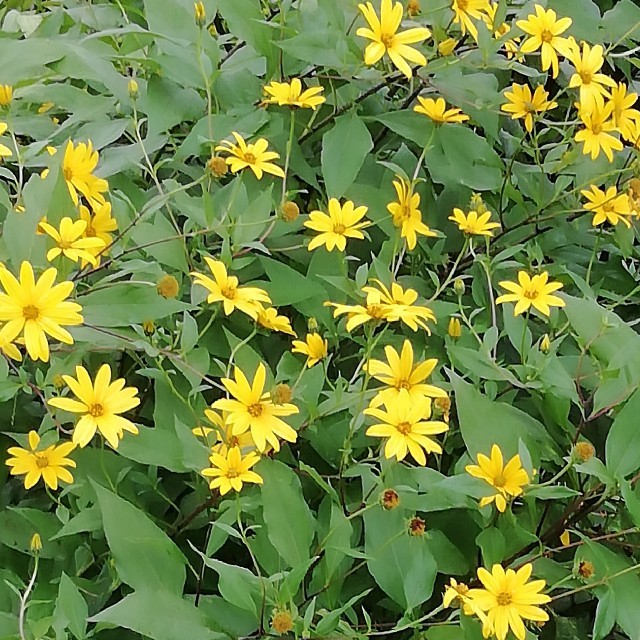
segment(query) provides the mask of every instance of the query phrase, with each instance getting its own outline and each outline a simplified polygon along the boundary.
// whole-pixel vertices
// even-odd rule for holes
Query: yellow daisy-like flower
[[[552,67],[552,77],[557,79],[559,68],[558,53],[566,57],[570,51],[570,41],[566,38],[560,36],[572,25],[572,20],[567,17],[558,19],[555,11],[551,9],[546,10],[539,5],[535,5],[535,15],[530,15],[524,20],[517,20],[516,25],[530,36],[521,45],[521,53],[530,53],[541,49],[542,67],[543,72]]]
[[[521,85],[514,83],[511,87],[511,91],[506,91],[505,96],[509,102],[505,104],[501,105],[501,110],[511,114],[511,119],[516,119],[523,118],[526,130],[531,133],[533,127],[533,114],[547,111],[557,107],[557,102],[548,100],[549,95],[542,85],[537,86],[533,94],[528,85]]]
[[[576,142],[583,142],[583,151],[585,155],[590,154],[593,160],[598,159],[601,149],[611,163],[613,160],[613,151],[620,151],[624,148],[622,142],[612,134],[616,131],[616,126],[612,117],[614,105],[610,102],[605,104],[601,96],[594,96],[592,105],[587,110],[580,108],[579,115],[585,127],[578,131],[575,136]]]
[[[31,430],[28,435],[29,450],[14,446],[7,450],[12,457],[6,460],[6,464],[11,467],[10,471],[11,475],[25,475],[24,482],[25,489],[29,489],[36,485],[41,478],[48,487],[53,490],[58,490],[59,480],[68,483],[73,483],[73,476],[66,467],[76,468],[76,464],[73,460],[67,457],[76,446],[72,443],[63,443],[59,445],[52,445],[39,452],[40,438],[36,431]]]
[[[369,24],[369,28],[362,27],[357,29],[356,34],[372,41],[365,49],[364,62],[368,65],[375,65],[386,53],[396,67],[408,78],[412,78],[412,70],[407,60],[415,64],[423,66],[427,62],[425,56],[414,48],[408,45],[421,42],[430,37],[431,33],[426,27],[414,28],[398,33],[403,15],[403,7],[401,3],[390,0],[381,0],[380,16],[379,18],[371,2],[364,4],[359,4],[358,7]]]
[[[299,78],[294,78],[289,82],[278,82],[274,81],[264,87],[264,92],[270,96],[263,101],[269,104],[276,104],[280,106],[284,106],[315,109],[326,101],[325,97],[320,94],[325,90],[320,86],[312,87],[303,91],[301,82]]]
[[[257,320],[259,312],[262,307],[261,303],[271,304],[271,299],[264,290],[254,287],[243,287],[239,286],[237,277],[228,275],[225,265],[220,261],[205,256],[206,262],[214,278],[195,272],[190,273],[194,277],[195,283],[204,287],[210,292],[207,298],[208,303],[222,302],[225,315],[229,315],[236,309],[248,315],[255,320]]]
[[[82,324],[83,318],[80,314],[82,307],[77,303],[66,301],[74,286],[72,282],[55,283],[57,272],[56,268],[49,268],[36,281],[31,263],[24,261],[21,266],[19,281],[6,269],[0,269],[0,282],[5,292],[0,294],[0,321],[7,322],[0,331],[0,341],[13,342],[21,333],[30,358],[34,360],[49,361],[48,335],[66,344],[73,344],[72,335],[60,325],[72,326]]]
[[[373,417],[380,421],[367,429],[366,435],[377,437],[387,438],[385,445],[384,452],[387,459],[394,457],[402,461],[409,452],[419,465],[426,466],[426,453],[441,453],[442,449],[438,443],[429,436],[446,432],[449,427],[445,422],[437,421],[429,421],[431,414],[431,399],[423,396],[411,400],[407,390],[402,390],[397,398],[385,404],[385,410],[373,407],[366,408],[362,413]]]
[[[80,447],[85,447],[99,430],[113,449],[117,449],[125,430],[133,434],[139,434],[135,423],[119,415],[139,405],[138,390],[134,387],[125,387],[126,382],[122,377],[111,382],[111,367],[107,364],[103,364],[98,371],[94,382],[92,382],[88,372],[83,366],[76,366],[76,378],[63,374],[63,379],[77,399],[58,397],[49,400],[48,404],[56,408],[73,413],[83,414],[76,424],[73,432],[72,441]]]
[[[425,396],[435,398],[448,398],[447,393],[442,389],[424,382],[432,373],[437,365],[437,359],[431,359],[414,364],[414,352],[410,340],[405,340],[400,354],[391,346],[385,346],[385,353],[388,362],[372,359],[365,364],[364,369],[373,377],[388,386],[376,394],[370,403],[370,407],[377,407],[383,404],[387,405],[396,401],[404,390],[408,394],[409,402],[413,402]]]
[[[633,214],[630,204],[628,193],[618,193],[615,185],[607,188],[606,192],[591,184],[590,190],[582,190],[581,193],[589,202],[584,205],[585,209],[593,213],[592,225],[597,226],[607,222],[615,226],[620,221],[628,227],[632,226],[627,217]]]
[[[202,475],[211,479],[209,485],[210,489],[218,489],[222,496],[232,490],[240,491],[244,483],[250,483],[263,484],[262,477],[250,469],[261,459],[256,453],[250,453],[243,457],[239,447],[232,447],[225,454],[213,453],[210,457],[211,467],[203,470]]]
[[[237,143],[237,144],[224,140],[214,150],[224,152],[229,154],[225,161],[229,165],[231,172],[236,173],[246,168],[250,168],[255,175],[257,179],[261,179],[264,172],[284,178],[284,173],[283,169],[270,161],[279,159],[279,154],[268,150],[268,143],[266,139],[260,138],[254,143],[247,144],[242,136],[236,132],[231,132]]]
[[[617,86],[612,88],[610,94],[610,103],[613,107],[611,115],[614,125],[621,133],[624,139],[635,142],[634,137],[634,131],[640,122],[640,111],[633,108],[636,102],[638,97],[635,92],[627,92],[627,85],[620,82]]]
[[[454,13],[453,23],[460,25],[460,28],[463,34],[470,33],[477,41],[478,33],[477,28],[473,21],[483,19],[485,14],[490,11],[490,4],[489,0],[452,0],[451,8]]]
[[[336,248],[340,251],[346,251],[346,238],[364,239],[361,229],[368,227],[372,223],[368,221],[360,222],[367,212],[368,208],[364,206],[355,207],[354,203],[348,199],[342,206],[336,198],[330,198],[328,205],[328,214],[316,209],[309,214],[309,220],[304,222],[304,226],[318,232],[317,236],[311,240],[308,246],[310,252],[323,244],[329,252]]]
[[[499,228],[500,224],[496,222],[490,222],[491,212],[487,211],[481,214],[476,211],[470,211],[466,216],[460,208],[454,208],[453,215],[448,218],[458,225],[459,230],[468,235],[481,235],[491,237],[493,236],[493,229]]]
[[[4,84],[0,84],[0,106],[8,106],[11,102],[13,98],[13,90],[12,86]]]
[[[489,3],[488,7],[485,9],[485,13],[482,15],[482,19],[487,26],[489,30],[493,32],[493,36],[497,41],[511,31],[510,25],[505,22],[498,24],[497,19],[497,11],[499,7],[499,3]],[[516,56],[518,52],[519,42],[520,38],[516,37],[505,41],[504,46],[507,58],[512,58]],[[522,56],[518,56],[518,60],[522,60]]]
[[[579,88],[580,94],[580,102],[584,110],[590,108],[596,96],[604,96],[606,92],[605,86],[616,88],[616,82],[603,73],[598,73],[604,63],[603,47],[599,43],[592,47],[584,41],[582,45],[582,53],[576,42],[572,40],[573,45],[567,53],[566,56],[574,66],[576,71],[571,77],[569,83],[569,88]]]
[[[346,313],[347,316],[346,329],[350,332],[362,324],[372,320],[375,321],[384,320],[389,312],[388,306],[382,304],[380,291],[374,290],[366,294],[367,295],[365,305],[349,305],[330,302],[324,302],[325,306],[330,306],[335,307],[333,314],[335,318]]]
[[[304,355],[308,358],[306,364],[308,369],[328,356],[328,341],[317,333],[313,332],[307,334],[304,341],[300,340],[294,340],[292,344],[292,353],[299,353]]]
[[[486,619],[483,625],[483,636],[495,635],[498,640],[505,640],[510,629],[518,640],[525,640],[527,633],[522,619],[543,622],[549,619],[548,614],[537,605],[545,604],[551,601],[550,597],[540,592],[546,587],[545,580],[536,580],[529,582],[532,572],[532,564],[528,563],[516,571],[509,569],[505,571],[501,565],[495,563],[490,572],[482,567],[477,570],[477,575],[484,588],[469,590],[468,596],[477,608],[486,613]]]
[[[108,184],[106,180],[98,178],[93,173],[97,166],[99,159],[99,154],[94,149],[90,140],[86,143],[79,143],[76,147],[72,141],[68,142],[62,162],[62,170],[73,202],[77,205],[79,201],[79,193],[85,197],[93,207],[98,207],[105,203],[104,193],[108,191]]]
[[[228,412],[228,420],[232,427],[232,435],[240,435],[249,430],[259,451],[264,452],[269,443],[276,452],[280,449],[279,437],[289,442],[295,442],[297,438],[297,432],[282,420],[281,417],[296,414],[300,411],[295,405],[288,403],[276,405],[272,402],[270,394],[264,392],[266,377],[266,367],[260,362],[251,385],[242,371],[238,367],[234,367],[234,379],[224,378],[220,380],[232,397],[231,399],[220,399],[213,403],[213,408]]]
[[[547,282],[549,275],[546,271],[532,277],[524,271],[519,271],[518,276],[518,283],[507,281],[501,281],[499,285],[511,293],[501,295],[496,300],[496,305],[508,302],[515,302],[514,317],[526,311],[532,306],[546,316],[550,316],[550,306],[564,307],[565,303],[560,297],[551,294],[564,286],[558,281]]]
[[[0,143],[0,159],[6,157],[11,157],[14,153],[6,146]],[[8,127],[7,123],[0,123],[0,136],[4,135]]]
[[[513,456],[505,466],[503,456],[499,447],[495,443],[492,447],[490,457],[483,454],[478,454],[477,459],[478,465],[466,465],[465,470],[472,476],[483,480],[496,490],[495,494],[481,499],[479,504],[482,507],[495,502],[498,511],[505,512],[507,505],[507,500],[522,494],[523,487],[529,483],[529,478],[521,463],[519,455]]]
[[[469,606],[468,601],[469,603],[468,593],[470,589],[465,583],[458,583],[454,578],[450,578],[450,583],[445,587],[445,591],[443,595],[443,607],[450,607],[456,602],[464,607],[464,613],[471,616],[473,612]]]
[[[412,184],[403,178],[398,176],[398,179],[393,181],[393,185],[396,191],[398,200],[387,205],[387,209],[391,213],[394,225],[401,229],[401,237],[406,239],[409,250],[413,250],[417,242],[417,233],[429,237],[436,237],[437,234],[422,222],[422,217],[419,209],[420,201],[420,195],[413,191]]]
[[[459,108],[452,108],[448,109],[444,98],[440,97],[436,99],[430,98],[424,98],[418,95],[418,100],[420,104],[414,107],[414,111],[425,115],[438,124],[447,123],[460,123],[469,120],[469,116],[465,115]]]
[[[204,411],[206,417],[215,427],[213,428],[201,425],[192,429],[193,434],[204,439],[211,448],[212,453],[218,453],[224,456],[231,447],[239,447],[243,453],[255,450],[256,447],[249,431],[239,435],[232,435],[233,427],[228,420],[228,413],[224,412],[220,413],[210,408]]]
[[[97,262],[95,257],[89,250],[97,251],[105,247],[104,242],[99,238],[82,237],[86,231],[87,223],[83,220],[73,221],[69,216],[61,219],[59,230],[42,220],[38,226],[56,242],[56,246],[47,251],[47,260],[52,261],[60,255],[64,256],[77,263],[81,259],[96,266]]]
[[[290,321],[286,316],[279,315],[276,309],[272,307],[264,307],[258,303],[256,303],[258,310],[256,319],[258,324],[263,327],[271,330],[286,333],[290,335],[297,336],[297,335],[291,326]]]
[[[98,265],[102,256],[106,256],[109,253],[113,240],[111,233],[117,231],[118,227],[117,221],[111,215],[112,210],[110,202],[106,202],[99,206],[91,213],[87,206],[81,205],[79,209],[81,219],[87,224],[83,235],[87,238],[97,238],[103,241],[103,248],[97,249],[87,249],[93,255]]]

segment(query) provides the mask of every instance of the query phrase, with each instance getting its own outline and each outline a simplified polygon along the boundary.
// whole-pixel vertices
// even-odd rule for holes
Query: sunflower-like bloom
[[[276,309],[272,307],[265,307],[258,303],[255,304],[258,309],[256,321],[261,326],[271,330],[286,333],[290,335],[297,336],[297,335],[291,326],[289,318],[285,316],[279,315]]]
[[[28,353],[33,360],[49,361],[49,347],[47,335],[66,344],[73,344],[72,335],[60,325],[72,326],[82,324],[83,318],[80,314],[82,307],[77,303],[66,301],[74,286],[72,282],[55,283],[57,272],[56,268],[48,268],[36,282],[31,264],[25,260],[21,265],[19,281],[6,269],[0,269],[0,282],[6,293],[0,293],[0,321],[7,322],[0,331],[0,342],[4,341],[13,342],[21,333]]]
[[[536,580],[529,582],[532,572],[532,564],[528,563],[516,571],[509,569],[505,571],[501,565],[495,563],[490,572],[482,567],[477,570],[477,575],[484,588],[472,589],[468,592],[468,596],[476,607],[485,613],[486,618],[482,625],[484,638],[494,634],[498,640],[505,640],[510,629],[518,640],[525,640],[526,632],[523,619],[542,623],[549,619],[548,614],[537,605],[545,604],[551,601],[550,597],[540,592],[546,587],[545,580]]]
[[[86,206],[81,205],[79,209],[81,219],[87,224],[83,235],[87,238],[97,238],[103,241],[103,248],[97,249],[87,249],[87,251],[93,255],[99,265],[101,256],[105,256],[109,253],[113,240],[111,233],[117,231],[118,227],[117,221],[111,215],[112,210],[110,202],[106,202],[99,206],[92,213]]]
[[[200,425],[192,429],[193,434],[204,439],[205,439],[212,452],[225,455],[230,448],[237,447],[244,453],[256,450],[256,446],[249,431],[239,435],[233,435],[233,425],[228,421],[228,412],[218,412],[210,408],[204,411],[206,417],[214,425],[214,428],[202,425]]]
[[[323,244],[329,252],[336,248],[340,251],[346,251],[346,238],[364,239],[361,229],[368,227],[372,223],[368,221],[360,222],[369,209],[365,206],[356,207],[352,201],[348,200],[341,206],[337,198],[330,198],[328,205],[328,214],[318,210],[310,212],[308,221],[304,221],[304,226],[318,232],[317,236],[311,240],[308,246],[310,252]]]
[[[364,59],[366,65],[374,64],[387,54],[395,66],[408,78],[412,78],[412,70],[407,60],[415,64],[423,66],[427,62],[425,56],[414,48],[407,45],[421,42],[430,37],[432,33],[426,28],[413,28],[397,33],[401,23],[403,14],[403,7],[401,3],[390,0],[381,0],[380,18],[376,13],[372,3],[360,4],[358,6],[369,25],[369,29],[362,27],[357,29],[357,35],[373,41],[366,47]]]
[[[521,495],[523,486],[529,484],[529,478],[521,463],[519,455],[513,456],[505,466],[503,456],[499,447],[495,443],[492,447],[490,457],[483,454],[478,454],[477,459],[478,465],[466,465],[465,470],[472,476],[483,480],[497,491],[493,495],[481,498],[479,505],[483,507],[494,502],[501,513],[506,510],[508,498]]]
[[[11,85],[0,84],[0,106],[8,106],[11,102],[13,98],[13,89]]]
[[[484,15],[490,11],[490,0],[452,0],[451,8],[454,13],[453,23],[460,25],[460,28],[463,34],[470,33],[477,41],[478,33],[477,28],[473,21],[476,20],[484,19]]]
[[[66,375],[61,376],[77,399],[58,397],[48,400],[49,405],[67,412],[82,414],[73,431],[72,441],[80,447],[86,447],[98,430],[114,449],[118,448],[119,441],[126,431],[138,435],[138,429],[134,423],[120,415],[139,405],[138,390],[134,387],[125,387],[126,382],[122,377],[111,382],[111,367],[107,364],[103,364],[98,371],[94,382],[92,382],[88,372],[83,366],[76,366],[76,378]]]
[[[592,47],[584,41],[582,45],[582,53],[576,42],[572,41],[573,45],[566,55],[574,66],[576,71],[571,77],[569,83],[569,88],[579,88],[582,108],[588,110],[593,103],[596,96],[603,96],[607,93],[605,87],[616,88],[616,82],[606,75],[599,72],[604,63],[603,47],[599,43]]]
[[[97,262],[93,254],[90,250],[97,251],[105,247],[104,241],[96,237],[83,237],[86,232],[87,223],[83,220],[73,221],[69,216],[61,219],[59,230],[44,221],[39,222],[41,229],[55,241],[56,245],[47,252],[47,260],[51,261],[62,254],[74,262],[83,260],[96,266]]]
[[[328,356],[328,341],[317,333],[313,332],[307,334],[304,341],[300,340],[294,340],[292,344],[292,353],[299,353],[304,355],[308,358],[306,364],[308,369]]]
[[[629,227],[631,226],[628,217],[633,214],[630,203],[628,194],[624,193],[619,194],[615,185],[607,188],[606,192],[591,184],[590,190],[582,190],[581,193],[588,201],[584,206],[585,209],[593,213],[592,225],[597,226],[607,222],[615,226],[620,222]]]
[[[393,185],[396,191],[398,200],[387,205],[387,209],[391,213],[394,225],[401,229],[401,237],[406,239],[409,250],[413,250],[417,242],[417,233],[429,237],[436,237],[437,234],[430,229],[427,225],[422,222],[422,216],[419,208],[420,202],[420,195],[413,191],[412,184],[400,176],[398,179],[393,181]]]
[[[264,92],[270,96],[263,101],[268,104],[276,104],[280,106],[284,106],[315,109],[320,105],[326,102],[326,98],[320,94],[324,91],[323,87],[319,86],[312,87],[303,91],[301,82],[299,78],[294,78],[289,82],[278,82],[274,81],[264,87]]]
[[[223,378],[221,382],[233,398],[219,399],[211,407],[228,412],[228,420],[232,427],[232,435],[239,435],[249,431],[259,451],[264,452],[269,443],[276,452],[280,449],[279,437],[289,442],[295,442],[297,438],[297,432],[279,417],[298,414],[299,409],[291,403],[286,403],[275,405],[271,399],[270,394],[264,392],[266,377],[266,367],[260,362],[251,385],[242,371],[238,367],[234,367],[234,379]]]
[[[234,174],[246,168],[251,168],[257,179],[261,179],[264,172],[284,178],[284,173],[283,169],[270,161],[279,159],[279,154],[272,151],[268,151],[268,143],[266,139],[260,138],[254,143],[247,144],[242,136],[236,132],[231,132],[237,143],[237,144],[224,140],[214,150],[228,153],[229,155],[225,160]]]
[[[499,24],[497,20],[497,11],[499,7],[499,3],[489,3],[489,6],[484,10],[485,12],[482,16],[483,21],[491,32],[493,32],[493,37],[497,40],[502,38],[511,31],[510,25],[505,22]],[[518,55],[518,60],[524,59],[518,52],[519,42],[520,38],[516,37],[505,41],[504,46],[507,58],[512,58]]]
[[[511,87],[511,91],[506,91],[505,96],[509,102],[501,105],[501,110],[511,114],[511,119],[516,119],[523,118],[526,130],[531,133],[533,127],[533,114],[547,111],[557,107],[557,102],[548,100],[549,95],[542,85],[537,86],[533,93],[528,85],[521,85],[514,83]]]
[[[97,208],[105,203],[104,193],[108,191],[108,182],[95,176],[93,172],[96,168],[99,160],[99,153],[93,149],[91,140],[86,143],[79,143],[76,147],[72,141],[68,142],[62,162],[62,170],[73,202],[77,205],[79,201],[79,193],[84,196],[92,206]]]
[[[24,475],[24,485],[26,490],[36,485],[41,478],[50,489],[57,491],[59,480],[68,483],[73,483],[73,476],[66,467],[76,468],[76,464],[73,460],[67,457],[76,446],[72,443],[64,443],[57,445],[52,445],[39,452],[40,436],[32,429],[28,435],[29,450],[14,446],[7,450],[12,457],[6,460],[6,464],[11,467],[10,471],[11,475]]]
[[[7,157],[11,157],[14,153],[6,146],[0,143],[0,159]],[[7,123],[0,123],[0,136],[4,135],[8,127]]]
[[[210,457],[211,467],[203,470],[202,475],[211,479],[209,485],[210,489],[218,489],[223,496],[231,490],[240,491],[244,483],[250,483],[263,484],[262,477],[250,469],[261,459],[256,453],[249,453],[243,457],[239,447],[231,447],[225,454],[213,453]]]
[[[409,452],[419,465],[426,466],[426,453],[441,453],[442,449],[438,443],[429,436],[446,432],[449,427],[445,422],[429,420],[431,413],[431,399],[424,396],[419,397],[411,401],[407,390],[402,390],[397,398],[384,405],[385,409],[370,407],[364,410],[364,414],[375,418],[380,421],[367,429],[366,435],[377,437],[387,438],[385,445],[384,452],[387,459],[394,457],[402,461]]]
[[[558,53],[566,57],[572,48],[569,39],[560,36],[571,26],[572,20],[567,17],[558,19],[554,10],[550,9],[546,10],[539,5],[535,5],[535,15],[531,14],[524,20],[517,20],[516,25],[530,36],[521,45],[521,53],[531,53],[541,48],[542,70],[546,72],[551,66],[553,79],[558,76],[559,68]]]
[[[500,227],[499,223],[490,221],[491,216],[491,212],[487,211],[481,214],[473,210],[466,215],[460,208],[454,208],[453,215],[448,218],[458,225],[459,230],[468,235],[481,235],[491,237],[493,236],[493,230]]]
[[[431,359],[414,364],[414,352],[410,340],[405,340],[400,354],[390,345],[385,347],[386,362],[372,359],[365,364],[364,368],[367,373],[387,386],[376,394],[370,403],[370,407],[377,407],[383,404],[388,405],[398,400],[403,391],[408,394],[409,402],[414,402],[425,396],[435,398],[448,398],[447,394],[444,390],[425,382],[437,365],[437,359]]]
[[[214,278],[195,272],[190,273],[194,278],[196,284],[203,286],[209,291],[207,302],[211,303],[222,302],[225,315],[229,315],[236,309],[248,315],[256,321],[259,312],[262,307],[261,303],[271,304],[271,299],[264,290],[254,287],[243,287],[239,286],[237,277],[228,275],[225,265],[220,261],[205,256],[206,262]]]
[[[418,113],[425,115],[437,124],[450,123],[462,123],[470,118],[466,115],[458,108],[452,108],[448,109],[444,98],[440,97],[436,99],[430,98],[425,98],[418,96],[419,105],[415,106],[413,110]]]
[[[551,294],[564,286],[556,281],[548,282],[549,275],[546,271],[532,277],[524,271],[519,271],[518,276],[518,283],[507,281],[502,281],[498,284],[510,293],[499,296],[496,300],[497,304],[509,302],[515,302],[514,317],[526,311],[532,306],[546,316],[550,316],[550,306],[565,307],[565,302],[560,297]]]
[[[585,127],[578,131],[575,136],[576,142],[583,142],[583,151],[585,155],[590,154],[593,160],[598,159],[601,149],[611,163],[613,160],[613,151],[620,151],[624,148],[622,142],[611,133],[616,133],[616,126],[612,117],[614,106],[611,102],[605,103],[601,96],[594,96],[592,105],[586,110],[580,108],[579,115]]]
[[[640,111],[633,108],[636,102],[638,97],[635,92],[627,92],[627,85],[620,82],[617,86],[612,88],[610,94],[610,103],[613,107],[611,115],[614,125],[620,132],[625,140],[631,141],[635,142],[634,137],[634,131],[640,121]]]

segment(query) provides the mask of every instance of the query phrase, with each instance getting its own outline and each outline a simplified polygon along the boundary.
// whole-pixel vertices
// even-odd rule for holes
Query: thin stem
[[[435,300],[449,284],[452,280],[460,263],[461,260],[466,253],[469,246],[469,240],[466,236],[462,248],[446,278],[445,278],[444,282],[440,284],[433,295],[429,300],[430,303]]]
[[[596,240],[592,251],[585,278],[587,285],[590,285],[590,281],[593,264],[599,247],[603,231],[603,226],[600,226]]]
[[[37,554],[35,557],[34,569],[31,578],[24,593],[20,598],[19,621],[19,632],[21,640],[26,640],[24,624],[27,605],[29,597],[34,587],[37,575],[39,562],[39,557]]]
[[[212,114],[212,98],[210,80],[204,68],[202,57],[204,53],[202,45],[203,31],[203,26],[199,27],[197,42],[197,59],[198,67],[204,83],[205,91],[207,102],[207,118],[208,132],[210,144],[210,153],[213,154],[213,137]]]
[[[522,364],[525,364],[525,355],[524,353],[525,349],[526,333],[530,314],[530,310],[527,309],[526,315],[524,320],[523,329],[521,340],[520,353],[522,361]]]
[[[295,130],[295,111],[292,107],[290,110],[290,120],[289,137],[287,143],[285,161],[283,182],[281,202],[282,206],[286,200],[287,192],[287,181],[289,169],[289,165],[291,153]]]

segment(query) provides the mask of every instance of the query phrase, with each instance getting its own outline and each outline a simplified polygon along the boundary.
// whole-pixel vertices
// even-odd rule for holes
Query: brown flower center
[[[397,424],[397,430],[404,435],[410,434],[412,425],[410,422],[404,421]]]
[[[262,404],[258,402],[259,403],[254,403],[248,406],[248,413],[253,417],[259,417],[262,415],[263,411],[263,406]]]
[[[89,406],[89,411],[88,409],[89,414],[93,417],[99,417],[103,416],[105,412],[104,410],[104,406],[100,403],[94,403]]]
[[[496,599],[499,606],[507,606],[511,604],[512,600],[512,595],[508,592],[502,592],[497,595]]]
[[[255,155],[251,152],[247,152],[245,153],[244,154],[244,159],[247,163],[251,164],[255,164],[257,159]]]
[[[524,289],[523,292],[524,297],[530,300],[534,300],[539,297],[539,292],[537,289],[531,288],[529,289]]]
[[[43,469],[49,466],[49,460],[47,456],[45,454],[41,453],[36,453],[35,456],[36,461],[36,465],[39,469]]]
[[[235,478],[239,476],[240,475],[238,471],[235,469],[230,468],[230,469],[227,470],[226,475],[229,478]]]
[[[608,213],[612,213],[614,210],[614,206],[613,202],[607,202],[602,205],[603,212]]]
[[[543,42],[550,43],[553,39],[553,33],[547,29],[545,29],[541,32],[540,37],[542,41]]]
[[[592,81],[592,74],[587,71],[583,71],[579,74],[583,84],[590,84]]]
[[[231,300],[235,299],[237,290],[235,286],[233,286],[227,285],[229,286],[222,287],[221,290],[221,295],[226,298]]]
[[[380,37],[380,40],[387,50],[393,48],[394,44],[395,37],[394,34],[386,34],[382,33]]]
[[[410,390],[412,386],[410,382],[408,380],[402,379],[398,381],[396,385],[396,389],[401,390],[401,389]]]
[[[338,223],[333,225],[333,232],[337,234],[342,235],[345,233],[346,229],[345,225],[341,224],[342,223]]]
[[[603,130],[602,125],[599,123],[593,123],[591,129],[593,135],[599,135]]]
[[[71,248],[71,242],[70,242],[66,240],[60,240],[58,244],[59,248],[63,250],[65,250]]]
[[[367,305],[367,312],[370,317],[374,319],[379,319],[383,317],[384,311],[381,305],[375,304]]]
[[[32,305],[28,305],[23,308],[23,317],[27,320],[36,320],[39,316],[40,313],[38,307]]]
[[[460,11],[466,11],[468,7],[468,0],[457,0],[457,5]]]
[[[70,182],[73,177],[73,172],[71,168],[69,167],[63,167],[63,174],[66,180]]]
[[[96,231],[92,226],[88,225],[85,230],[85,232],[84,232],[86,237],[96,237]]]

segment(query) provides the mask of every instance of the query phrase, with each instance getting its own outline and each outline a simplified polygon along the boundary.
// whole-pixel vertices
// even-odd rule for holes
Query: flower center
[[[239,476],[241,474],[235,469],[230,468],[230,469],[227,470],[226,475],[229,478],[235,478]]]
[[[529,101],[525,101],[523,105],[524,110],[529,113],[532,113],[536,111],[536,108],[533,103]]]
[[[400,212],[400,216],[401,220],[407,220],[410,218],[411,214],[411,210],[408,204],[402,204]]]
[[[88,237],[96,237],[96,233],[95,229],[91,226],[87,226],[85,230],[85,236]]]
[[[524,297],[530,300],[534,300],[539,297],[539,292],[537,289],[531,288],[529,289],[524,289],[523,292]]]
[[[510,593],[506,592],[502,592],[498,594],[496,599],[499,606],[507,606],[511,604],[512,600],[512,596]]]
[[[397,430],[404,435],[408,435],[411,431],[412,426],[410,422],[404,421],[397,424]]]
[[[70,182],[73,177],[73,170],[69,167],[63,167],[63,174],[66,180]]]
[[[603,129],[601,124],[599,123],[593,123],[591,128],[592,134],[597,135],[601,133]]]
[[[253,417],[258,417],[262,415],[263,411],[263,406],[262,404],[258,402],[259,403],[254,403],[248,406],[248,413]]]
[[[28,305],[23,308],[23,317],[27,320],[36,320],[39,316],[39,310],[37,306],[32,305]]]
[[[395,38],[394,34],[384,34],[384,33],[380,35],[380,39],[381,43],[385,46],[386,49],[390,49],[393,48],[394,44],[394,40]]]
[[[344,225],[340,223],[335,224],[334,222],[333,228],[333,232],[337,234],[342,235],[345,233],[346,229],[345,225]]]
[[[58,243],[58,247],[63,250],[65,250],[71,248],[71,242],[70,242],[66,240],[60,240]]]
[[[49,465],[49,460],[47,456],[45,454],[41,453],[34,453],[35,457],[36,465],[39,469],[43,469],[48,467]]]
[[[590,84],[592,81],[592,74],[587,71],[583,71],[579,73],[579,75],[583,84]]]
[[[468,0],[457,0],[457,5],[460,11],[466,11],[468,7]]]
[[[506,484],[506,479],[504,475],[503,474],[499,474],[499,475],[495,477],[493,483],[496,488],[503,488]]]
[[[89,414],[93,417],[100,417],[104,415],[104,406],[100,403],[94,403],[89,406]]]
[[[244,159],[247,163],[251,164],[255,164],[256,162],[256,156],[251,152],[245,152],[244,155]]]
[[[367,305],[367,312],[369,316],[373,319],[378,319],[382,318],[384,314],[382,306],[377,304],[373,304],[371,305]]]
[[[550,43],[553,39],[553,35],[551,31],[547,29],[545,29],[541,32],[540,37],[542,41],[543,42]]]
[[[236,288],[235,286],[226,286],[221,288],[221,292],[222,296],[226,298],[231,300],[235,299],[236,295]]]
[[[612,213],[614,210],[614,206],[612,202],[607,202],[602,205],[603,212],[608,213]]]
[[[401,390],[401,389],[410,390],[412,385],[411,384],[408,380],[402,379],[396,383],[396,389]]]

